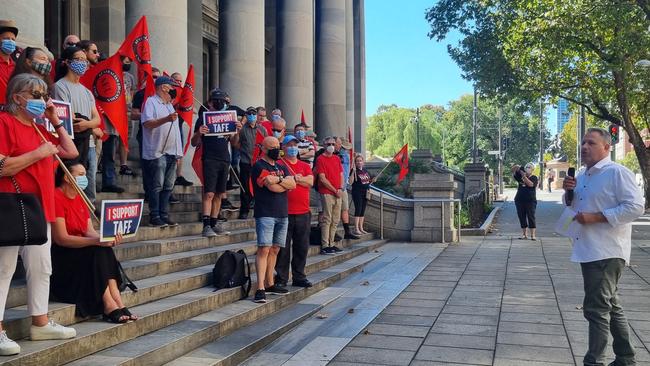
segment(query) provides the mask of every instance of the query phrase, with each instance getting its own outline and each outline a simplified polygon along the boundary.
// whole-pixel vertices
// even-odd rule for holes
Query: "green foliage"
[[[412,198],[413,194],[410,188],[410,183],[414,174],[426,174],[432,171],[431,167],[420,161],[409,160],[409,171],[406,177],[398,184],[396,184],[400,169],[398,165],[392,162],[390,164],[373,185],[384,190],[402,197]]]
[[[563,153],[567,156],[567,160],[570,166],[576,166],[577,162],[577,124],[578,118],[574,114],[566,124],[560,134],[561,148]]]
[[[623,159],[619,161],[618,162],[629,169],[635,173],[641,173],[641,171],[638,160],[634,151],[632,151],[627,153]]]

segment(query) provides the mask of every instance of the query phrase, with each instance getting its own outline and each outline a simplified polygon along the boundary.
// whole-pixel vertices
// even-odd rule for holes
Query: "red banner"
[[[192,64],[190,64],[184,85],[177,99],[178,102],[176,106],[177,112],[182,119],[189,127],[189,132],[188,136],[192,136],[193,117],[194,95],[194,88],[195,84],[194,69]],[[184,150],[184,154],[186,153],[189,147],[191,138],[188,138]]]
[[[408,173],[409,169],[408,160],[408,144],[405,144],[400,150],[393,158],[393,161],[399,165],[400,169],[398,178],[396,183],[399,184],[404,178]]]
[[[202,185],[204,185],[204,181],[203,168],[202,160],[203,148],[201,143],[200,145],[196,147],[193,158],[191,164],[194,170]]]
[[[148,27],[146,20],[146,16],[142,16],[126,38],[116,53],[122,56],[129,57],[135,63],[138,65],[137,71],[138,81],[138,89],[142,88],[147,77],[147,76],[152,74],[151,56]]]
[[[94,66],[86,72],[79,81],[91,91],[95,98],[98,109],[101,108],[108,119],[119,134],[126,149],[128,150],[128,127],[125,89],[123,78],[122,64],[119,54],[116,54]]]

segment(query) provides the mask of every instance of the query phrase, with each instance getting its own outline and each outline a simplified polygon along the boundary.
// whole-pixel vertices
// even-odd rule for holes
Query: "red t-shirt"
[[[65,218],[66,229],[69,235],[83,237],[86,233],[88,228],[89,212],[83,200],[80,195],[76,195],[76,197],[71,199],[66,196],[61,189],[55,189],[55,204],[56,218]]]
[[[306,187],[296,184],[296,188],[292,190],[288,191],[288,214],[293,215],[298,215],[305,214],[310,212],[310,189]],[[311,168],[307,163],[299,160],[294,164],[285,159],[278,163],[288,167],[289,172],[291,175],[300,174],[303,176],[308,176],[313,175]]]
[[[10,76],[13,72],[15,67],[15,63],[10,56],[7,62],[0,60],[0,105],[6,104],[6,92]]]
[[[47,222],[55,222],[54,195],[54,158],[51,156],[40,160],[17,173],[14,177],[23,193],[33,193],[40,199]],[[42,143],[42,139],[32,126],[25,125],[8,112],[0,112],[0,155],[11,157],[16,157],[37,149]],[[3,176],[0,180],[0,192],[6,192],[15,193],[15,189],[10,178]],[[42,126],[38,125],[39,131],[51,142],[55,145],[59,145],[59,140],[48,132]]]
[[[328,181],[337,189],[341,189],[342,185],[342,175],[343,169],[339,155],[328,156],[323,154],[316,159],[316,165],[314,170],[316,174],[324,173]],[[319,181],[318,188],[318,193],[325,194],[336,195],[336,193],[328,189]]]
[[[260,124],[263,128],[264,127],[267,132],[267,136],[273,136],[272,124],[270,121],[266,120],[262,121],[261,120]]]

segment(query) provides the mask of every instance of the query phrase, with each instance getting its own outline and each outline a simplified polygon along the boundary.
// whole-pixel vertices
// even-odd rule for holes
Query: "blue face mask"
[[[273,135],[274,137],[279,139],[281,137],[282,133],[283,132],[277,131],[273,131]]]
[[[28,99],[25,107],[24,107],[27,113],[33,118],[38,118],[42,117],[46,109],[46,102],[41,99]]]
[[[306,134],[305,131],[301,130],[296,132],[296,137],[301,140],[303,140],[304,139]]]
[[[76,74],[80,76],[84,75],[88,68],[88,65],[86,61],[73,60],[68,64],[70,69]]]
[[[248,114],[247,116],[247,120],[250,124],[251,123],[255,122],[257,118],[256,115],[254,115]]]
[[[298,147],[294,146],[289,146],[291,147],[287,147],[287,155],[290,157],[294,157],[298,156],[299,152],[299,151]]]
[[[0,50],[1,48],[2,52],[8,55],[12,54],[15,50],[16,48],[16,44],[14,40],[8,39],[4,39],[3,41],[2,39]]]
[[[88,184],[88,180],[87,176],[83,175],[84,176],[76,176],[75,179],[77,184],[81,190],[85,190],[87,188]]]
[[[275,121],[279,120],[281,117],[278,115],[272,115],[272,120]]]

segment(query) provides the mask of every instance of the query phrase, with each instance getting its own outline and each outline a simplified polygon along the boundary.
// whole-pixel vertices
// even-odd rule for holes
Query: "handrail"
[[[458,241],[460,242],[461,238],[461,199],[430,198],[426,197],[418,198],[407,198],[401,197],[370,184],[369,189],[379,192],[380,204],[380,238],[384,240],[383,230],[384,232],[384,222],[383,218],[384,214],[384,195],[392,198],[400,202],[409,202],[413,203],[420,202],[441,202],[441,243],[445,242],[445,229],[444,221],[445,207],[442,203],[458,203],[457,208],[457,215],[458,213],[457,222]]]

